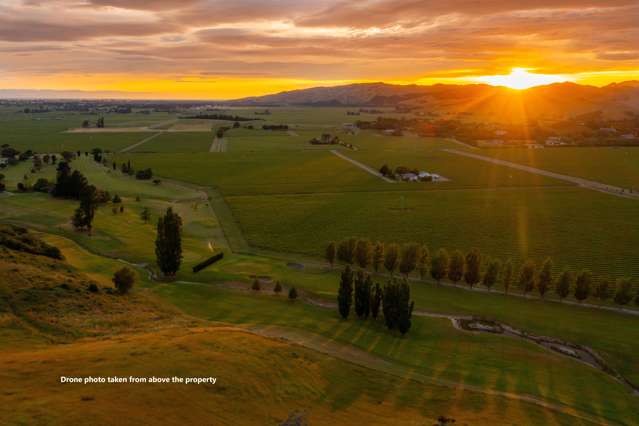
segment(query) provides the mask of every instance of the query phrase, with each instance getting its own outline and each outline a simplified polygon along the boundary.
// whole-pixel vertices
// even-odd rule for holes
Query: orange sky
[[[233,0],[4,0],[0,1],[0,89],[30,89],[100,91],[94,96],[187,99],[227,99],[322,85],[335,85],[355,82],[384,81],[403,84],[470,83],[509,84],[513,79],[504,78],[514,68],[521,68],[513,88],[555,81],[600,85],[639,78],[639,3],[635,0],[572,0],[556,1],[454,0],[444,1],[425,0]]]

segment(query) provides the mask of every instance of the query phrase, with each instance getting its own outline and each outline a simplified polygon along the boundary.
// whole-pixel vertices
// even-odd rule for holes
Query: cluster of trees
[[[612,299],[617,305],[626,305],[634,299],[639,306],[639,291],[635,292],[632,280],[624,278],[616,280],[606,276],[596,280],[590,271],[584,269],[576,273],[566,269],[556,276],[552,260],[548,257],[539,265],[532,260],[527,260],[517,271],[511,260],[502,263],[499,259],[484,257],[478,249],[471,249],[466,255],[457,249],[450,253],[445,249],[439,249],[433,256],[426,245],[411,243],[402,245],[396,244],[373,243],[364,239],[349,238],[336,243],[329,243],[325,251],[325,259],[332,266],[338,261],[365,269],[372,268],[376,273],[385,270],[392,276],[398,272],[407,277],[412,273],[416,272],[422,280],[429,276],[439,284],[444,279],[456,284],[463,281],[471,288],[480,284],[490,290],[500,282],[506,294],[515,286],[525,295],[537,292],[542,299],[553,290],[560,301],[572,295],[577,301],[581,302],[593,297],[603,302]]]
[[[285,124],[266,124],[262,126],[263,131],[264,130],[271,130],[275,131],[282,130],[288,130],[289,128],[289,126]]]
[[[298,293],[295,287],[291,285],[288,292],[288,299],[292,301],[298,299]],[[261,291],[261,285],[259,279],[255,278],[250,288],[255,291]],[[281,281],[277,281],[273,288],[273,292],[278,295],[282,292],[283,288],[280,282]]]
[[[415,126],[418,122],[416,119],[395,118],[385,117],[377,117],[376,121],[357,121],[356,124],[358,128],[362,129],[385,130],[394,130],[401,131]]]
[[[245,117],[235,115],[221,114],[197,114],[199,115],[179,117],[185,119],[200,119],[217,120],[221,120],[238,122],[253,121],[260,120],[262,119]]]
[[[370,315],[375,321],[379,316],[381,307],[385,324],[389,330],[397,329],[403,336],[411,328],[411,318],[414,304],[410,299],[410,287],[406,279],[399,281],[392,279],[387,282],[383,287],[378,283],[373,284],[372,277],[361,269],[355,275],[348,264],[341,275],[338,293],[338,306],[339,314],[346,320],[349,316],[354,303],[355,314],[361,319],[367,319]]]

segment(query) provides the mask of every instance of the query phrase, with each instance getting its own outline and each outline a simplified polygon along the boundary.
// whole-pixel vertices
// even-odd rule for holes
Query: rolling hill
[[[589,86],[572,83],[560,83],[536,87],[524,90],[515,90],[504,87],[481,84],[463,85],[453,85],[439,84],[429,86],[409,85],[393,85],[379,82],[330,87],[321,87],[283,92],[266,96],[245,98],[229,102],[238,105],[271,106],[403,106],[424,108],[434,112],[456,114],[465,113],[482,117],[487,116],[509,117],[514,121],[533,118],[551,117],[560,118],[598,111],[602,111],[612,116],[620,116],[629,112],[639,112],[639,81],[629,81],[601,87]]]

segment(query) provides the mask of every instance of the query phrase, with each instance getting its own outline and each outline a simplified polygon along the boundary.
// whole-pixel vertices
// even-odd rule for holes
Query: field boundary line
[[[331,153],[349,162],[370,174],[371,174],[389,183],[395,183],[397,182],[384,176],[380,173],[372,168],[366,165],[347,156],[336,150],[330,150]]]
[[[635,199],[639,199],[639,193],[629,193],[623,188],[577,177],[566,175],[545,170],[512,162],[498,159],[482,155],[466,152],[455,149],[444,148],[442,151],[475,159],[520,170],[527,172],[573,183],[583,188],[589,189],[600,192],[624,198]]]
[[[153,139],[163,133],[164,132],[159,132],[154,134],[134,144],[124,148],[118,152],[123,153],[124,153],[129,151]]]

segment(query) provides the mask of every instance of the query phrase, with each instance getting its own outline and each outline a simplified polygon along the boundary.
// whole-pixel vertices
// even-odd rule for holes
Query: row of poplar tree
[[[325,251],[325,257],[331,266],[338,262],[380,272],[385,269],[392,277],[397,271],[407,277],[416,271],[423,281],[428,275],[439,283],[446,279],[455,284],[463,281],[471,287],[480,284],[490,289],[500,282],[506,294],[515,285],[525,296],[536,291],[543,299],[552,289],[561,301],[572,294],[577,301],[581,302],[593,297],[604,302],[612,298],[617,305],[626,305],[634,299],[639,306],[639,292],[634,293],[632,280],[624,278],[616,280],[609,277],[603,277],[595,281],[592,273],[587,270],[582,270],[578,273],[565,269],[556,277],[553,272],[554,265],[550,258],[546,258],[539,266],[532,260],[527,260],[517,271],[510,260],[503,263],[498,259],[485,257],[475,248],[464,254],[459,249],[450,253],[445,249],[439,249],[432,257],[427,245],[412,243],[401,245],[395,243],[386,245],[382,242],[373,243],[365,239],[350,238],[341,241],[329,243]]]
[[[397,329],[403,336],[411,328],[411,318],[414,304],[410,299],[410,286],[406,279],[400,281],[393,279],[389,280],[383,287],[378,283],[373,284],[371,275],[361,270],[354,274],[350,265],[347,265],[341,274],[338,295],[338,307],[339,313],[344,319],[348,319],[354,304],[355,314],[361,319],[366,319],[370,316],[374,321],[379,317],[381,308],[385,324],[390,330]]]

